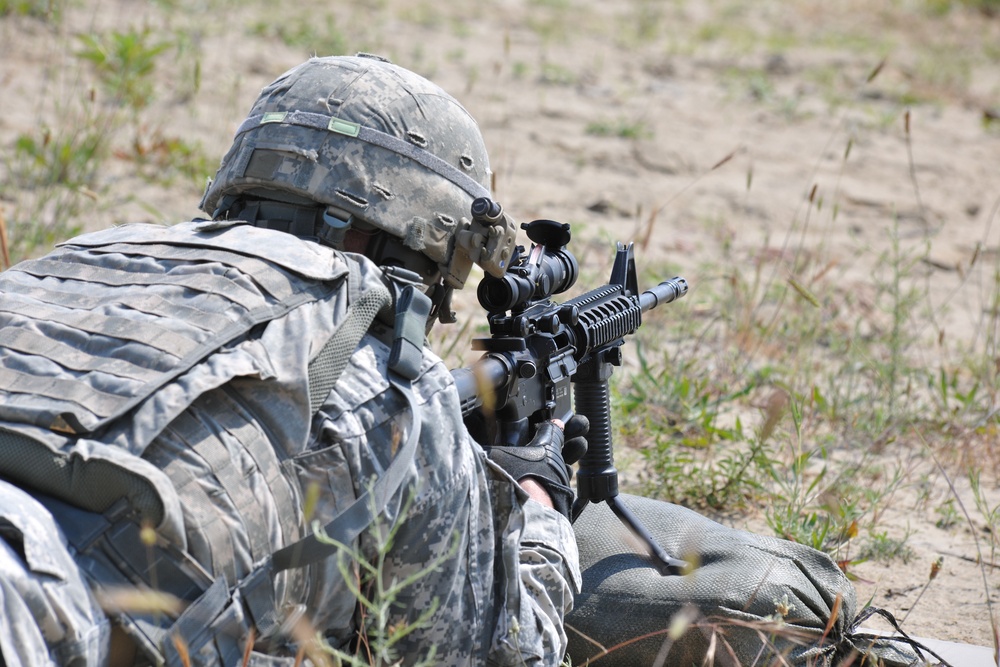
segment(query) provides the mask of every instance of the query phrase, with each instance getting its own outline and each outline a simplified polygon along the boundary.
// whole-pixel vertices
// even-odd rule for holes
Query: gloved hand
[[[582,458],[588,450],[588,443],[586,437],[589,432],[589,419],[582,415],[574,414],[565,425],[564,432],[563,458],[566,464],[570,465],[574,464]],[[572,477],[572,469],[570,469],[570,477]]]
[[[585,436],[589,428],[589,421],[581,415],[574,415],[563,429],[560,424],[553,421],[539,423],[532,441],[525,446],[495,446],[487,449],[487,456],[498,464],[516,480],[531,478],[539,482],[549,495],[556,510],[569,518],[575,495],[569,484],[573,474],[569,465],[576,462],[586,453],[587,445]]]

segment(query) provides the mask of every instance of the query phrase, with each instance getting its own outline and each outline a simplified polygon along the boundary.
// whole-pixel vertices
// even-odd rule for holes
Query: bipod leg
[[[618,485],[618,472],[614,465],[608,381],[612,373],[613,361],[618,361],[619,349],[615,347],[593,357],[580,366],[574,379],[574,394],[576,410],[588,418],[591,427],[587,436],[588,450],[581,460],[577,477],[578,497],[572,509],[571,518],[574,523],[588,503],[606,502],[621,522],[625,524],[633,534],[647,545],[654,565],[664,575],[681,574],[689,567],[684,561],[670,557],[638,519],[619,498]]]
[[[683,574],[688,570],[688,563],[682,560],[671,557],[656,541],[652,535],[628,507],[621,501],[618,495],[605,500],[609,506],[622,523],[626,525],[634,535],[645,543],[649,549],[649,556],[663,576]]]
[[[630,531],[633,535],[643,542],[648,548],[648,555],[653,564],[663,576],[684,574],[689,567],[687,562],[670,556],[659,544],[634,513],[615,495],[604,500],[619,519]],[[578,498],[572,509],[571,516],[571,521],[575,523],[577,519],[588,504],[601,502]]]

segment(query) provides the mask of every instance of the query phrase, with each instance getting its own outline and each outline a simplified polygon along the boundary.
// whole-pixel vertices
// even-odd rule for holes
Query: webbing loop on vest
[[[277,631],[280,626],[273,587],[273,580],[274,572],[269,560],[268,561],[253,570],[239,586],[239,592],[261,637],[270,637]]]
[[[368,289],[351,305],[346,318],[309,365],[308,371],[310,403],[310,413],[315,414],[330,392],[346,366],[352,353],[380,310],[392,300],[387,288],[379,286]]]
[[[195,232],[177,233],[178,239],[164,237],[162,243],[115,242],[77,248],[66,247],[45,258],[24,262],[0,277],[0,318],[5,326],[0,354],[5,360],[0,366],[0,418],[76,435],[96,433],[187,372],[210,355],[236,342],[255,326],[281,317],[302,305],[327,297],[337,288],[343,273],[323,282],[296,274],[282,264],[236,252],[184,245],[206,241]],[[46,358],[56,364],[26,366],[20,361],[24,355]],[[117,354],[115,345],[125,346],[128,352]],[[174,262],[183,264],[183,270],[170,269]]]

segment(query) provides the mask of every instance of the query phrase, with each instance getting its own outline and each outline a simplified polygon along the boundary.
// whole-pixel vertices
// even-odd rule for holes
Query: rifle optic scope
[[[572,287],[578,276],[578,264],[576,258],[566,247],[570,240],[570,225],[549,220],[537,220],[520,225],[534,243],[529,253],[525,255],[523,246],[518,246],[506,274],[499,278],[487,276],[480,282],[477,293],[480,304],[490,313],[503,313],[509,310],[515,311],[531,303],[547,299]]]

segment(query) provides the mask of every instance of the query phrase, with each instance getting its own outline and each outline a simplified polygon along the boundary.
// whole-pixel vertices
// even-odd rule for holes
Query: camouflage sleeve
[[[407,465],[399,492],[389,499],[379,517],[383,527],[392,526],[391,548],[381,557],[372,530],[359,538],[358,552],[371,562],[379,561],[382,581],[410,582],[393,594],[384,627],[400,629],[385,662],[404,665],[435,664],[454,666],[556,666],[561,662],[567,642],[562,622],[580,582],[577,549],[572,527],[562,515],[535,502],[472,441],[462,421],[460,401],[451,374],[439,358],[426,348],[419,376],[410,384],[416,403],[411,406],[389,379],[391,331],[377,321],[352,355],[346,368],[314,419],[310,447],[294,461],[302,488],[316,487],[320,492],[312,517],[324,524],[363,492],[363,481],[378,477],[392,465],[399,444],[409,437],[415,418],[421,423],[415,455]],[[334,562],[326,562],[313,569],[309,607],[314,625],[346,648],[359,630],[352,599]]]
[[[502,560],[505,577],[503,583],[504,599],[497,601],[498,613],[490,660],[493,665],[559,665],[568,643],[562,620],[572,610],[574,593],[580,589],[580,578],[577,547],[572,526],[561,514],[525,497],[514,484],[518,499],[511,508],[506,527],[498,537],[505,545],[498,557]],[[505,503],[495,503],[499,507]]]
[[[0,479],[0,665],[35,667],[75,664],[97,665],[107,663],[110,623],[98,607],[60,532],[48,511],[24,491]]]

